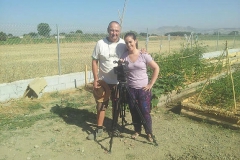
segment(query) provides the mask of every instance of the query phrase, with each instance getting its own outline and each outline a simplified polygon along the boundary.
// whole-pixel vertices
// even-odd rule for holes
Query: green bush
[[[158,54],[153,54],[154,59],[158,64],[160,68],[160,73],[152,91],[153,93],[153,97],[156,98],[160,97],[161,95],[170,93],[174,90],[179,92],[187,85],[189,81],[194,82],[198,82],[201,77],[204,73],[207,65],[202,58],[202,54],[205,52],[205,48],[200,46],[197,44],[192,48],[186,48],[182,47],[181,51],[176,52],[173,54],[166,57],[163,56]],[[152,71],[148,70],[150,76],[151,78]],[[154,107],[157,104],[153,104]]]
[[[201,99],[200,100],[201,103],[210,106],[215,106],[226,109],[232,109],[234,106],[233,90],[233,86],[231,78],[231,77],[230,73],[229,75],[225,75],[225,76],[219,79],[211,81],[211,83],[210,84],[206,86],[201,95],[202,95]],[[236,101],[239,101],[240,99],[240,80],[239,82],[240,76],[240,71],[239,69],[232,74],[233,78],[234,86]]]

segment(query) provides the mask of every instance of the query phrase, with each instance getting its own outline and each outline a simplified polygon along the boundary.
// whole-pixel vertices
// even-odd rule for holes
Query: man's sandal
[[[132,139],[136,139],[139,135],[139,133],[138,132],[134,133],[131,137]]]

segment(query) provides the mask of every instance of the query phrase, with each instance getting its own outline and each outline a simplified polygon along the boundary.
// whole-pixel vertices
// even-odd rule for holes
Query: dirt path
[[[2,132],[0,151],[0,160],[63,160],[67,159],[71,160],[80,159],[95,160],[104,159],[102,160],[123,159],[131,160],[140,159],[171,160],[204,159],[210,160],[217,159],[239,159],[240,155],[240,131],[227,129],[220,126],[208,124],[204,122],[198,122],[169,111],[164,108],[160,108],[153,110],[152,114],[154,135],[156,135],[158,146],[147,142],[146,137],[142,136],[135,140],[130,138],[133,129],[131,125],[127,126],[121,137],[113,137],[112,154],[108,153],[110,139],[106,131],[111,124],[111,120],[107,117],[105,123],[106,127],[103,137],[97,139],[97,141],[92,141],[85,139],[93,126],[95,120],[94,107],[92,110],[86,109],[75,109],[67,107],[63,108],[57,106],[53,106],[43,112],[51,112],[59,118],[49,118],[39,121],[32,126],[28,128],[19,129],[11,131]],[[126,113],[126,118],[129,123],[130,114]],[[64,115],[60,114],[60,110],[64,111]]]

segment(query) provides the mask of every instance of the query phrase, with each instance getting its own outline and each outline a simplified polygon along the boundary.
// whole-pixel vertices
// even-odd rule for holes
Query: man
[[[98,41],[94,49],[92,56],[92,69],[94,80],[93,85],[93,89],[96,90],[100,87],[99,80],[101,80],[107,83],[111,91],[111,99],[114,105],[113,98],[115,94],[114,92],[118,82],[117,80],[117,76],[114,72],[114,67],[118,66],[114,62],[114,61],[118,61],[122,54],[127,51],[126,46],[124,40],[120,38],[121,31],[121,27],[119,23],[117,21],[113,21],[109,23],[107,30],[108,34],[109,34],[108,37],[102,39]],[[96,101],[97,117],[97,128],[93,133],[89,134],[87,138],[90,140],[94,139],[97,137],[101,136],[103,133],[103,124],[105,116],[105,111],[108,106],[109,102],[109,97],[106,101],[102,102],[100,102]]]

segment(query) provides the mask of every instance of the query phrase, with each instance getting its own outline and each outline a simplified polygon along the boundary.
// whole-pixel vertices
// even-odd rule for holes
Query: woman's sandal
[[[147,135],[147,139],[149,142],[153,142],[153,139],[151,135],[149,134]]]
[[[134,133],[131,137],[132,139],[136,139],[139,135],[139,133],[138,132]]]

